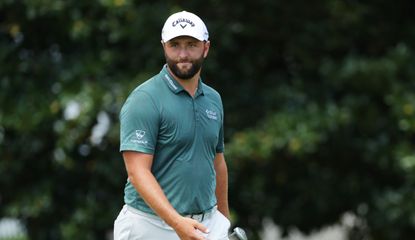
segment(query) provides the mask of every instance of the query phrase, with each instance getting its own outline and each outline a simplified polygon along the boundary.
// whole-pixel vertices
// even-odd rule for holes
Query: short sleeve
[[[223,153],[224,151],[224,139],[223,128],[223,124],[222,126],[219,133],[219,138],[218,143],[216,147],[216,153]]]
[[[159,126],[159,112],[151,96],[147,93],[136,89],[127,99],[122,108],[120,114],[120,151],[136,151],[150,154],[154,154],[157,138]]]
[[[223,153],[224,151],[224,115],[223,106],[222,109],[222,114],[220,131],[219,132],[218,143],[216,147],[216,153]],[[222,107],[222,102],[221,105]]]

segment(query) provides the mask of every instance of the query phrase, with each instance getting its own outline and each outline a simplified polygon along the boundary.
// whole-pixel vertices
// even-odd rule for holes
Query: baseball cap
[[[190,36],[195,38],[201,41],[207,41],[209,37],[209,34],[205,24],[198,16],[192,13],[186,11],[182,11],[173,14],[169,16],[164,25],[162,30],[161,37],[163,42],[166,42],[176,37],[181,36]]]

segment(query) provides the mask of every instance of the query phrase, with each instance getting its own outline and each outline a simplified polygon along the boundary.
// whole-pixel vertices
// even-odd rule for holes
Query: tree
[[[410,1],[317,1],[312,4],[298,0],[288,2],[266,0],[251,2],[219,1],[142,1],[122,0],[78,1],[47,0],[39,1],[18,1],[2,0],[0,4],[0,86],[0,216],[18,217],[25,223],[30,239],[104,239],[111,229],[113,221],[122,204],[122,189],[126,176],[121,156],[118,152],[119,138],[118,113],[125,98],[134,87],[158,72],[164,61],[160,43],[160,30],[166,16],[173,12],[184,9],[195,12],[205,20],[210,32],[212,47],[204,67],[203,80],[217,89],[222,95],[225,106],[226,154],[230,171],[230,197],[234,223],[248,228],[256,239],[264,217],[269,217],[286,230],[296,227],[305,232],[337,222],[344,212],[353,212],[366,223],[350,232],[350,240],[362,235],[374,239],[407,239],[414,234],[413,186],[415,113],[414,76],[414,22]]]

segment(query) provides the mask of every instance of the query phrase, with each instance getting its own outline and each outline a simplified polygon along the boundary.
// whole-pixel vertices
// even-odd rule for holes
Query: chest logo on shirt
[[[206,111],[205,111],[207,115],[207,117],[213,120],[217,120],[218,118],[217,113],[215,111],[206,109]]]
[[[136,138],[131,140],[133,142],[139,144],[147,144],[148,142],[149,141],[142,140],[145,135],[146,132],[142,130],[136,130],[135,133]]]

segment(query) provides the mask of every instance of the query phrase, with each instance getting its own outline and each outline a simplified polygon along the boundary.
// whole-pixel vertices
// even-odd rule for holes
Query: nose
[[[181,47],[179,50],[179,58],[181,59],[185,59],[187,58],[189,54],[187,48],[185,47]]]

